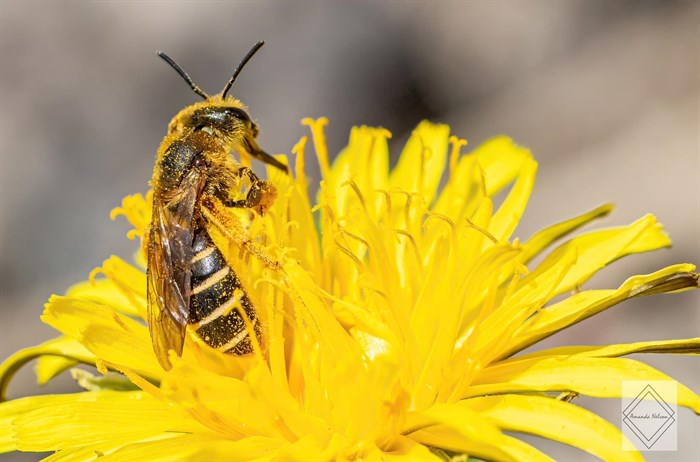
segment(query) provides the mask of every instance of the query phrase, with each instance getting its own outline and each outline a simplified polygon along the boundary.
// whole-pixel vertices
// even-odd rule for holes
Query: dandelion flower
[[[173,368],[165,372],[156,360],[145,321],[146,287],[142,250],[133,265],[113,256],[86,281],[49,300],[41,318],[62,336],[9,357],[0,370],[3,394],[15,370],[35,357],[40,384],[69,369],[85,392],[27,397],[0,403],[0,451],[53,451],[46,460],[303,460],[444,460],[459,454],[491,460],[550,460],[544,453],[506,432],[529,433],[574,446],[605,460],[641,460],[640,453],[622,451],[622,435],[615,426],[576,404],[575,395],[619,399],[625,380],[671,380],[643,362],[623,357],[633,353],[699,353],[700,338],[594,346],[568,346],[517,354],[555,333],[630,298],[699,287],[694,265],[680,263],[647,275],[635,275],[614,290],[581,289],[596,272],[620,257],[670,246],[670,239],[650,214],[626,226],[566,237],[578,228],[610,212],[609,204],[542,230],[523,242],[511,238],[532,191],[537,165],[528,151],[504,137],[489,140],[469,154],[460,153],[466,142],[450,135],[448,126],[423,122],[414,130],[394,168],[390,168],[387,129],[354,127],[348,144],[331,165],[324,135],[325,119],[307,120],[322,176],[315,201],[305,171],[309,148],[305,137],[294,147],[294,176],[271,170],[268,177],[278,188],[277,201],[262,218],[244,210],[230,210],[225,226],[213,236],[241,278],[265,325],[264,346],[248,357],[225,356],[188,334],[182,358],[172,357]],[[150,218],[150,196],[128,196],[114,215],[124,214],[133,226],[132,236],[144,237]],[[679,382],[676,403],[700,413],[700,397]],[[567,239],[534,264],[533,260],[559,239]],[[263,263],[262,253],[280,263],[275,269]],[[75,367],[78,363],[97,367],[97,375]],[[498,208],[493,196],[509,188]]]

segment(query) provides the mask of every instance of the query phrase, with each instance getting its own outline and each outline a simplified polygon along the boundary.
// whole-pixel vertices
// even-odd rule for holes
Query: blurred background
[[[352,124],[382,125],[393,132],[395,153],[415,125],[423,118],[449,123],[454,133],[467,138],[472,148],[494,135],[505,134],[531,149],[540,164],[538,181],[517,237],[525,238],[541,228],[610,201],[618,208],[602,225],[624,225],[649,212],[655,213],[673,238],[674,248],[624,259],[599,274],[586,287],[616,287],[630,275],[647,273],[676,262],[700,263],[700,3],[694,1],[530,1],[423,3],[311,2],[23,2],[2,0],[0,7],[0,359],[54,336],[54,332],[38,320],[47,297],[82,279],[112,253],[129,259],[137,244],[125,238],[125,220],[109,221],[109,212],[127,194],[146,191],[156,151],[172,115],[199,99],[154,52],[162,49],[172,56],[206,92],[217,93],[254,42],[263,38],[267,43],[237,80],[232,93],[244,101],[262,128],[260,143],[269,153],[286,153],[307,130],[298,123],[302,117],[328,116],[330,151],[337,152],[344,146]],[[696,293],[633,300],[548,340],[545,345],[615,343],[700,336],[700,310]],[[679,451],[671,453],[646,453],[649,460],[700,460],[699,419],[684,408],[679,414]],[[700,392],[700,363],[697,359],[647,356],[643,359]],[[559,460],[593,460],[592,456],[564,446],[528,439]],[[21,372],[9,390],[11,398],[38,392],[30,366]],[[619,400],[577,400],[619,425]],[[49,390],[71,390],[70,379],[62,376]],[[11,454],[2,460],[35,460],[38,456]]]

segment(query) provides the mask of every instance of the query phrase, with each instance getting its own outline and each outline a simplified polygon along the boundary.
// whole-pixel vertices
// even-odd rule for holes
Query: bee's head
[[[182,68],[163,52],[158,52],[159,56],[178,72],[189,85],[192,90],[203,98],[203,102],[197,103],[184,109],[174,118],[169,127],[169,133],[175,133],[187,130],[202,130],[222,136],[229,136],[234,135],[242,129],[257,131],[257,127],[251,120],[241,102],[227,95],[236,78],[250,58],[263,46],[264,42],[260,41],[251,49],[238,66],[222,91],[220,95],[209,96],[197,85]]]
[[[233,137],[243,130],[257,132],[257,125],[253,122],[240,101],[232,98],[222,99],[219,95],[208,98],[204,101],[190,106],[184,109],[174,117],[169,126],[169,133],[180,133],[201,130],[219,137]]]

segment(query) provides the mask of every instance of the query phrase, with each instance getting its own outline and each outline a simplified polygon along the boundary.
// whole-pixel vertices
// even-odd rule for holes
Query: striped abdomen
[[[254,328],[255,334],[260,342],[260,324],[253,307],[240,282],[207,232],[202,226],[197,228],[193,243],[193,255],[191,263],[191,285],[190,306],[188,323],[207,344],[220,351],[238,355],[253,353],[253,342],[241,312],[243,311]]]

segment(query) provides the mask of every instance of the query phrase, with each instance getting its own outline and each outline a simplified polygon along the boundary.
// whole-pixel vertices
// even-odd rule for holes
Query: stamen
[[[410,216],[410,207],[412,199],[412,195],[408,192],[399,190],[400,191],[393,191],[392,194],[396,194],[403,195],[406,197],[406,201],[404,205],[404,218],[406,226],[409,226],[410,221],[411,223]]]
[[[515,269],[512,276],[509,284],[507,284],[505,293],[503,299],[506,300],[512,296],[518,286],[520,272],[516,269]]]
[[[426,214],[426,220],[423,225],[424,229],[426,228],[427,220],[431,218],[438,219],[443,221],[449,225],[453,233],[456,232],[456,226],[452,219],[445,215],[436,212],[428,211]]]
[[[99,267],[94,269],[89,273],[89,277],[88,280],[90,284],[94,286],[96,282],[95,283],[95,278],[100,274],[105,274],[103,275],[107,276],[102,267]]]
[[[426,218],[423,224],[423,230],[425,231],[427,227],[428,220],[432,218],[433,219],[437,219],[443,222],[448,224],[451,230],[450,234],[450,238],[451,242],[453,248],[457,248],[457,229],[456,225],[452,219],[445,215],[434,212],[428,211],[426,213]]]
[[[302,227],[298,221],[290,219],[288,215],[286,223],[283,226],[283,230],[281,234],[282,237],[284,237],[285,233],[291,236],[292,229],[294,229],[298,230]]]
[[[497,244],[498,240],[489,232],[483,228],[475,224],[468,218],[466,218],[466,220],[469,226],[470,227],[475,230],[479,232],[485,236],[495,244]]]
[[[303,136],[296,144],[292,149],[292,153],[296,155],[295,164],[295,175],[298,181],[301,181],[303,185],[306,183],[305,170],[305,148],[308,141],[308,136]]]
[[[323,178],[330,178],[330,170],[329,157],[324,128],[329,122],[327,118],[322,117],[316,120],[309,118],[305,118],[302,120],[302,124],[307,126],[311,129],[315,149]]]
[[[411,205],[413,198],[412,194],[407,193],[406,195],[407,197],[404,209],[405,213],[405,218],[406,226],[408,227],[411,222],[410,217],[410,213]]]
[[[390,217],[392,216],[392,209],[391,196],[389,192],[385,190],[377,189],[373,191],[383,195],[385,199],[387,207],[387,216]]]
[[[419,268],[422,268],[422,258],[421,256],[415,240],[413,236],[408,232],[404,230],[396,229],[395,232],[400,235],[407,237],[412,246],[417,263]]]
[[[360,190],[355,182],[351,179],[342,184],[341,186],[350,186],[353,190],[357,196],[366,212],[367,208],[366,205],[365,200]]]
[[[365,245],[369,253],[370,247],[369,243],[366,240],[361,237],[354,234],[348,231],[343,229],[342,231],[344,235],[346,235],[360,242],[364,245]]]
[[[128,216],[124,207],[116,207],[111,210],[109,216],[112,221],[113,221],[118,217],[121,215]]]
[[[349,250],[343,246],[337,241],[339,240],[335,240],[334,242],[337,247],[346,255],[353,260],[353,261],[357,266],[360,271],[364,270],[364,266],[362,262]]]
[[[468,143],[466,139],[462,139],[453,135],[449,137],[450,144],[452,144],[452,148],[450,156],[449,165],[449,176],[450,182],[456,172],[457,164],[460,155],[460,148],[467,145]]]

